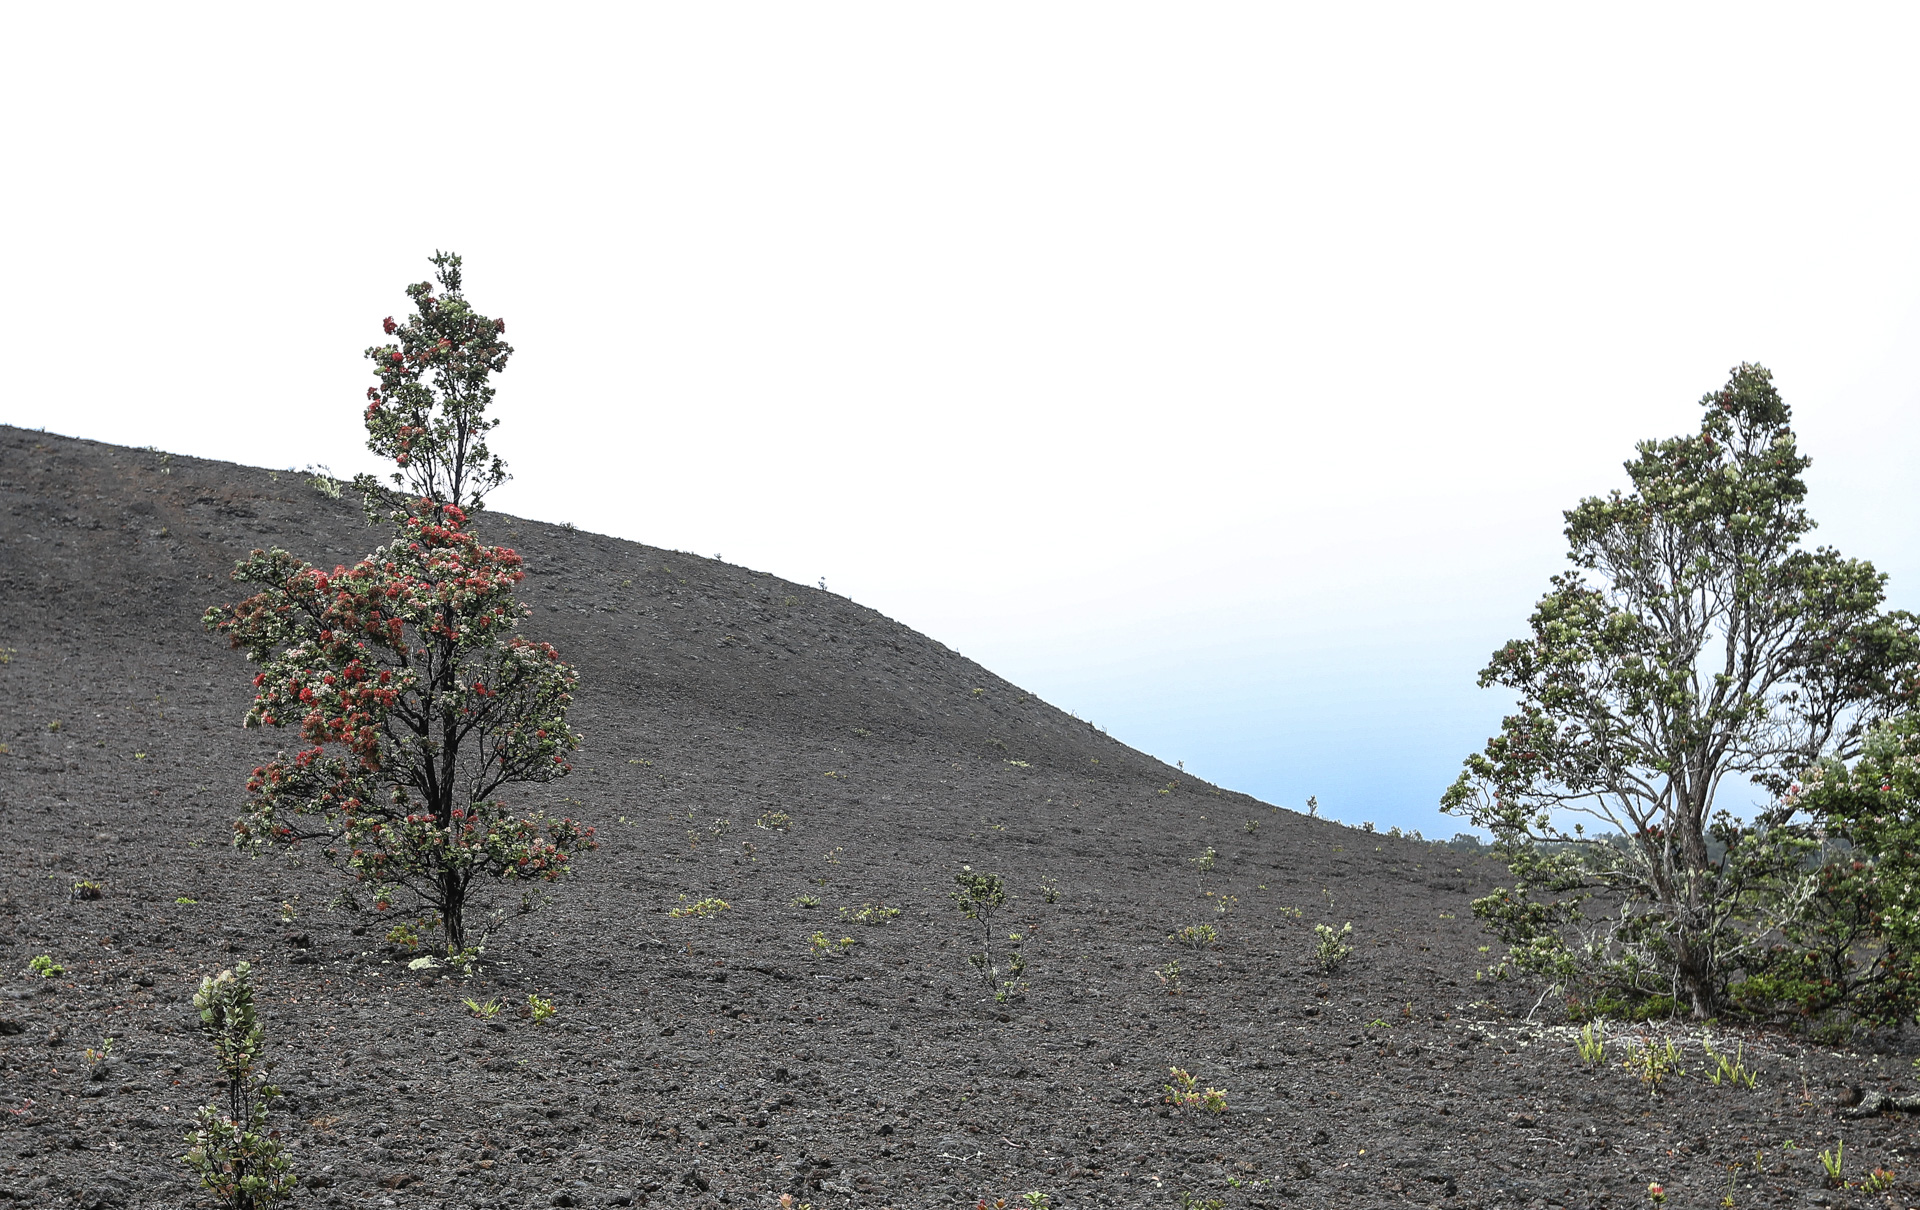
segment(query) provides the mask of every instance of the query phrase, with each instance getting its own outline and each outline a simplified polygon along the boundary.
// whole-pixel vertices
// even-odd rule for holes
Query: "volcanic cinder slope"
[[[3,824],[0,1197],[28,1207],[206,1205],[177,1158],[194,1109],[216,1091],[188,999],[198,978],[244,958],[256,968],[302,1205],[770,1207],[784,1191],[818,1207],[966,1207],[1043,1192],[1054,1207],[1178,1205],[1181,1194],[1237,1206],[1629,1206],[1659,1180],[1679,1206],[1774,1204],[1820,1194],[1817,1150],[1844,1133],[1849,1177],[1883,1163],[1906,1190],[1914,1132],[1896,1115],[1847,1118],[1834,1101],[1843,1084],[1906,1091],[1906,1057],[1829,1053],[1777,1035],[1744,1039],[1755,1090],[1699,1079],[1699,1033],[1681,1034],[1692,1070],[1652,1096],[1618,1066],[1625,1037],[1591,1070],[1521,989],[1475,983],[1483,942],[1468,907],[1496,875],[1448,850],[1307,818],[1204,783],[1131,750],[930,640],[844,598],[710,560],[489,512],[479,532],[527,556],[528,635],[553,641],[583,674],[573,719],[588,741],[575,776],[523,796],[594,823],[604,842],[544,911],[492,940],[487,971],[469,982],[416,970],[383,940],[391,924],[328,908],[338,885],[323,868],[237,852],[224,842],[248,771],[288,737],[241,730],[250,668],[198,625],[202,610],[239,595],[225,574],[250,548],[276,544],[323,565],[353,561],[377,543],[352,500],[327,499],[301,477],[0,427],[0,820]],[[1024,936],[1026,994],[997,1005],[964,960],[974,935],[948,896],[961,866],[1003,873],[1017,898],[999,924]],[[1225,1114],[1172,1112],[1161,1091],[1175,1065],[1228,1092]],[[1332,975],[1314,967],[1312,924],[1353,921],[1354,955]],[[724,898],[716,919],[670,918],[683,899]],[[1196,923],[1217,926],[1217,945],[1182,947],[1169,934]],[[536,992],[559,1007],[544,1023],[513,1014]],[[25,975],[39,953],[66,968],[56,979]],[[104,881],[105,899],[72,899],[80,878]],[[868,905],[899,909],[881,924],[850,919]],[[112,1036],[112,1058],[91,1067],[84,1052]],[[488,1021],[467,999],[508,1006]]]

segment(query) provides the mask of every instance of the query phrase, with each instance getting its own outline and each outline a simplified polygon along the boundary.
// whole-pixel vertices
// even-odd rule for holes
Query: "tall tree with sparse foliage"
[[[1475,911],[1508,947],[1495,972],[1535,974],[1585,997],[1670,998],[1699,1017],[1713,1016],[1725,1002],[1728,983],[1760,954],[1792,905],[1790,890],[1810,856],[1805,816],[1787,792],[1797,774],[1825,758],[1851,758],[1872,726],[1913,699],[1917,640],[1911,616],[1882,611],[1884,577],[1869,564],[1802,541],[1813,527],[1790,412],[1763,367],[1742,364],[1723,388],[1706,396],[1699,432],[1642,444],[1626,467],[1631,488],[1584,500],[1565,515],[1571,563],[1533,610],[1529,634],[1497,650],[1479,681],[1515,692],[1519,706],[1445,794],[1442,808],[1491,831],[1518,882],[1475,903]],[[1716,801],[1728,778],[1742,779],[1778,797],[1743,821]]]
[[[513,595],[524,574],[516,551],[484,545],[470,532],[467,514],[506,474],[484,446],[490,374],[505,362],[501,322],[477,315],[460,299],[459,257],[439,254],[441,297],[426,283],[407,288],[420,310],[398,347],[373,350],[381,385],[365,415],[370,447],[395,459],[395,482],[418,493],[410,499],[363,482],[370,514],[391,508],[394,538],[355,565],[326,571],[281,550],[255,551],[232,575],[258,591],[236,605],[208,610],[203,622],[261,666],[246,726],[296,727],[306,746],[253,770],[249,813],[235,823],[235,844],[318,847],[326,860],[360,884],[372,906],[383,911],[409,898],[438,919],[449,956],[469,957],[469,890],[481,879],[527,884],[519,911],[537,903],[529,888],[568,876],[579,853],[597,847],[593,828],[514,803],[512,790],[565,776],[580,739],[566,721],[577,677],[552,646],[517,633],[529,611]]]

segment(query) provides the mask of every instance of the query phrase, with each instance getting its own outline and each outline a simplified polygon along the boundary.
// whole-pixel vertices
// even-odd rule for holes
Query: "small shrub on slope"
[[[280,1091],[263,1079],[263,1031],[255,1012],[249,964],[243,962],[233,969],[203,979],[193,999],[202,1032],[213,1045],[225,1092],[224,1102],[201,1107],[196,1130],[185,1138],[190,1148],[181,1160],[199,1176],[201,1183],[231,1210],[255,1210],[291,1196],[295,1183],[276,1131],[268,1131],[266,1104]]]

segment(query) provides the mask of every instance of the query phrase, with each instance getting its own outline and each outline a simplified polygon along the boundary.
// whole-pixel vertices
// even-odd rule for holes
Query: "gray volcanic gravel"
[[[38,1208],[208,1205],[177,1159],[195,1107],[216,1091],[188,1000],[198,978],[244,959],[254,964],[303,1207],[775,1206],[783,1191],[817,1207],[970,1207],[1040,1191],[1052,1206],[1177,1206],[1183,1194],[1236,1207],[1638,1206],[1658,1181],[1676,1206],[1914,1205],[1916,1133],[1894,1101],[1917,1087],[1909,1038],[1838,1053],[1784,1033],[1616,1024],[1605,1066],[1584,1068],[1554,1004],[1474,978],[1484,940],[1468,908],[1500,872],[1446,848],[1309,819],[1208,784],[1124,746],[925,637],[843,598],[707,559],[489,512],[479,532],[527,555],[528,635],[552,641],[583,674],[573,722],[588,740],[575,776],[523,796],[594,823],[604,842],[544,911],[495,938],[486,971],[469,982],[418,970],[382,939],[394,922],[329,909],[338,885],[326,871],[226,845],[247,772],[287,737],[239,730],[251,669],[198,626],[201,610],[239,595],[225,573],[251,547],[273,544],[331,566],[375,545],[352,500],[328,500],[299,476],[0,427],[0,814],[8,841],[0,886],[0,1200]],[[996,927],[1023,935],[1028,992],[998,1006],[964,962],[973,934],[948,897],[961,866],[1004,873],[1017,898]],[[1620,1065],[1632,1034],[1678,1040],[1688,1070],[1652,1096]],[[1175,1065],[1228,1092],[1222,1115],[1173,1111],[1160,1092]],[[1353,921],[1354,955],[1329,976],[1312,965],[1313,923]],[[1889,1192],[1823,1189],[1818,1152],[1841,1139],[1848,1179],[1891,1169]],[[1702,1037],[1758,1071],[1752,1091],[1703,1079]],[[680,904],[714,896],[730,905],[711,919],[669,917]],[[1199,923],[1217,926],[1218,944],[1189,948],[1169,935]],[[534,993],[558,1006],[544,1023],[517,1014]],[[54,979],[25,973],[40,953],[66,968]],[[103,899],[73,899],[78,879],[103,881]],[[467,999],[507,1006],[487,1021]]]

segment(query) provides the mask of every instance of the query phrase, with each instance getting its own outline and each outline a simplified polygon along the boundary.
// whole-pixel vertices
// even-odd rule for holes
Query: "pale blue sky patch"
[[[497,448],[515,475],[496,506],[833,586],[1199,775],[1293,806],[1313,792],[1339,817],[1451,833],[1433,806],[1462,759],[1496,729],[1504,700],[1472,684],[1489,651],[1517,634],[1563,554],[1559,510],[1619,484],[1635,440],[1684,432],[1736,361],[1764,362],[1795,410],[1822,540],[1893,572],[1893,603],[1919,608],[1920,390],[1911,368],[1920,289],[1920,159],[1910,153],[1920,91],[1912,7],[1098,5],[451,6],[12,12],[0,49],[2,161],[4,421],[262,465],[372,469],[359,429],[368,347],[437,247],[465,255],[469,295],[519,350],[499,383]]]

